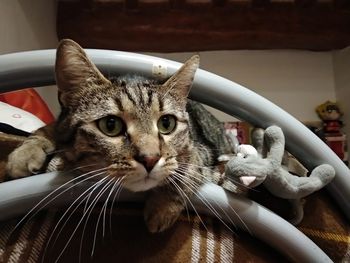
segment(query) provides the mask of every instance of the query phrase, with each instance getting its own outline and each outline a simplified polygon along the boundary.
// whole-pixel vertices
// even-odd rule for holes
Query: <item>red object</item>
[[[47,105],[38,93],[34,89],[31,88],[18,91],[0,94],[0,101],[4,102],[11,105],[29,112],[33,114],[43,121],[44,123],[48,124],[54,121],[54,117]]]
[[[344,134],[340,134],[338,136],[330,135],[329,135],[325,137],[327,145],[334,151],[341,160],[346,161],[347,161],[348,156],[347,156],[346,137]]]
[[[250,144],[250,133],[251,127],[248,123],[244,122],[236,121],[238,122],[225,122],[224,126],[226,130],[236,130],[237,134],[236,136],[240,144]]]
[[[342,125],[341,126],[341,121],[337,120],[325,120],[323,121],[324,127],[324,131],[327,133],[339,133]]]

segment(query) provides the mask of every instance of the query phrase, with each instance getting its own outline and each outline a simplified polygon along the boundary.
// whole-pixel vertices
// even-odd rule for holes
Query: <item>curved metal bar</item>
[[[327,187],[339,206],[350,220],[350,178],[350,172],[348,168],[336,155],[330,148],[301,123],[285,111],[261,96],[240,85],[219,76],[203,70],[198,69],[190,95],[194,99],[258,126],[265,128],[273,124],[280,126],[284,131],[286,139],[286,148],[310,170],[321,163],[328,163],[336,169],[336,177],[331,184]],[[54,70],[55,50],[41,50],[26,52],[15,53],[0,56],[0,91],[6,91],[27,87],[54,84]],[[97,66],[107,75],[116,75],[126,72],[137,72],[147,76],[152,76],[153,66],[160,64],[167,69],[168,76],[173,73],[182,65],[180,63],[149,56],[125,52],[89,49],[87,53]]]
[[[222,219],[228,223],[232,222],[243,230],[247,230],[252,234],[278,250],[293,262],[332,262],[328,256],[306,236],[293,226],[283,219],[262,206],[248,199],[230,193],[218,186],[213,184],[205,184],[199,191],[198,195],[209,202],[210,206],[219,212],[225,211],[225,216],[223,212]],[[48,194],[59,187],[63,185],[60,191],[55,192],[57,194],[67,189],[68,191],[60,196],[44,208],[60,205],[68,204],[75,200],[84,191],[93,183],[89,182],[74,187],[74,183],[67,183],[72,177],[57,173],[48,173],[7,182],[0,184],[0,221],[9,218],[25,213],[33,207]],[[144,201],[144,195],[122,191],[120,196],[119,201]],[[201,212],[215,216],[209,211],[202,201],[197,198],[193,197],[192,201],[196,208]],[[47,201],[53,198],[55,194],[46,200]],[[47,202],[43,202],[40,207],[42,207]],[[107,197],[107,193],[102,199]]]

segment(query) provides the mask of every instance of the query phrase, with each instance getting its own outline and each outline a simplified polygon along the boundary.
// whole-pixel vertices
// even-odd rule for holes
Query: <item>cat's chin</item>
[[[160,181],[150,177],[146,177],[139,180],[131,182],[124,184],[124,188],[125,188],[133,192],[140,192],[147,191],[159,185]]]

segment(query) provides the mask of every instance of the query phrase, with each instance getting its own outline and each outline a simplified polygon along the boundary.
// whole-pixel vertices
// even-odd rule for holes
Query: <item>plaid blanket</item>
[[[89,216],[89,220],[84,220],[84,208],[79,208],[73,213],[63,217],[67,208],[41,211],[32,218],[19,226],[17,224],[21,218],[17,218],[0,223],[0,262],[130,262],[249,262],[286,262],[285,258],[271,247],[248,234],[232,227],[228,229],[219,220],[210,217],[184,213],[173,227],[163,233],[149,234],[143,221],[142,204],[130,203],[119,203],[111,210],[108,205],[105,214],[103,204],[99,204],[94,208]],[[298,227],[328,254],[331,259],[336,262],[350,262],[350,224],[328,195],[326,191],[322,190],[308,197],[305,206],[305,217]],[[250,197],[286,218],[291,217],[288,202],[274,197],[261,187],[249,193]],[[23,139],[19,137],[0,134],[0,178],[4,179],[4,167],[6,163],[6,156]]]

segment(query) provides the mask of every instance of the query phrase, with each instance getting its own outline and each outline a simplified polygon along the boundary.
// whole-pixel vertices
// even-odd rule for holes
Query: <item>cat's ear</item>
[[[55,70],[57,86],[62,97],[67,97],[64,94],[68,95],[77,92],[81,89],[91,85],[88,84],[96,84],[100,85],[109,82],[89,59],[84,51],[77,43],[69,39],[65,39],[60,41],[59,45],[57,49],[56,58]],[[64,101],[61,102],[64,104]]]
[[[193,55],[190,59],[186,61],[182,67],[172,76],[163,84],[166,93],[167,92],[171,93],[174,95],[179,99],[187,99],[187,97],[189,93],[192,86],[194,77],[197,69],[199,67],[199,63],[200,59],[198,55]]]

